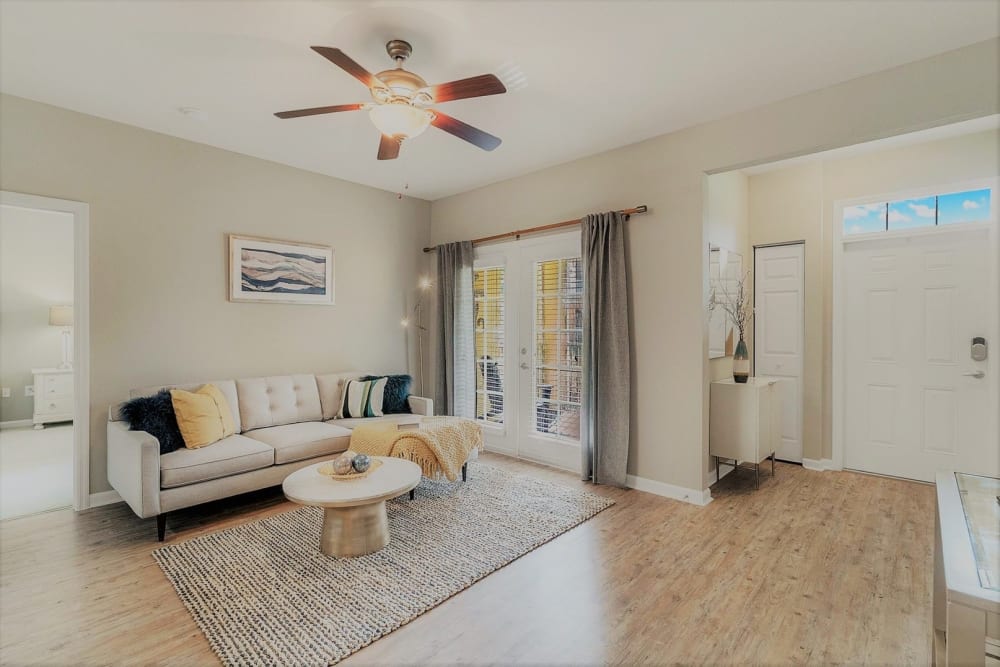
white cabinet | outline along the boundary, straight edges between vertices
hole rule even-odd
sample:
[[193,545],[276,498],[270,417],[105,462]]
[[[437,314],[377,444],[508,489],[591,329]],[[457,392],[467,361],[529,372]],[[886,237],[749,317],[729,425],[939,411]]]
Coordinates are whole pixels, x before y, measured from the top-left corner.
[[774,466],[774,454],[781,444],[782,410],[781,384],[776,378],[752,377],[745,383],[737,383],[731,379],[713,382],[710,388],[710,455],[716,457],[716,470],[720,458],[732,460],[737,463],[741,461],[754,464],[759,487],[759,463],[771,457],[773,474]]
[[74,409],[74,377],[72,369],[51,369],[33,369],[34,383],[34,407],[33,422],[36,429],[44,428],[44,423],[72,421]]

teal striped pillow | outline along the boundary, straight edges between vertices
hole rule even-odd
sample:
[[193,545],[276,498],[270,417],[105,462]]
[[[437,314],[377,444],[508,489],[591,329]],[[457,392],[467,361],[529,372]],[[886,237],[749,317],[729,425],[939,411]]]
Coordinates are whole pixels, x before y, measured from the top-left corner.
[[387,378],[382,378],[365,381],[359,380],[349,380],[345,386],[341,406],[337,418],[345,418],[378,417],[383,415],[383,401]]

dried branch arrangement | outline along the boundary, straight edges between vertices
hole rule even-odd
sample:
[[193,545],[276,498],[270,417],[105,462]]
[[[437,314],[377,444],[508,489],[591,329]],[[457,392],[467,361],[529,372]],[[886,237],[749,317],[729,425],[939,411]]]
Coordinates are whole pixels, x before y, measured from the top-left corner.
[[721,308],[728,318],[737,329],[741,339],[745,339],[745,334],[754,316],[754,309],[749,285],[751,272],[747,271],[741,278],[736,281],[736,288],[734,292],[729,291],[726,280],[719,280],[716,285],[712,287],[708,304],[709,311],[713,312],[716,308]]

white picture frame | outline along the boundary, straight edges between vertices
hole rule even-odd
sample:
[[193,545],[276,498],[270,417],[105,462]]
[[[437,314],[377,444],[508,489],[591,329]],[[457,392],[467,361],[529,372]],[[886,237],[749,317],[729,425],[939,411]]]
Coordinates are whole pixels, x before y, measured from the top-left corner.
[[228,299],[232,302],[248,302],[311,305],[335,305],[335,253],[331,246],[232,234],[228,234]]

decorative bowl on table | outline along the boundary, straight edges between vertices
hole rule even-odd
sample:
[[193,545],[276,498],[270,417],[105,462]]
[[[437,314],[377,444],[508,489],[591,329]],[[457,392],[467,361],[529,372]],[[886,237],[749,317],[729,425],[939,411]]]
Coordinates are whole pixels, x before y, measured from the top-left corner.
[[382,465],[382,461],[376,458],[372,458],[368,467],[362,472],[356,471],[352,466],[349,473],[338,473],[335,469],[334,465],[336,460],[323,463],[318,469],[319,473],[332,479],[343,481],[362,479],[366,477],[376,470]]

